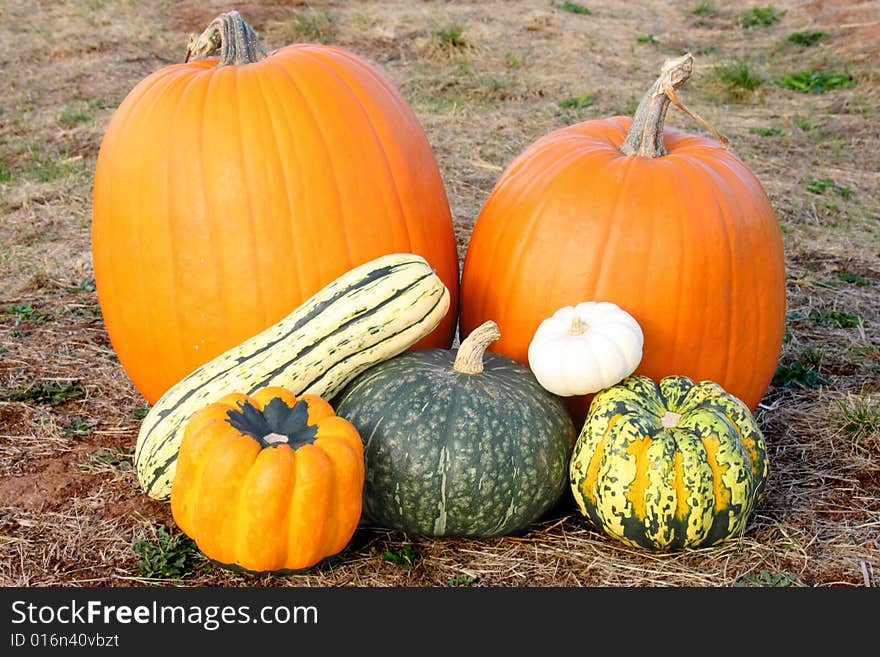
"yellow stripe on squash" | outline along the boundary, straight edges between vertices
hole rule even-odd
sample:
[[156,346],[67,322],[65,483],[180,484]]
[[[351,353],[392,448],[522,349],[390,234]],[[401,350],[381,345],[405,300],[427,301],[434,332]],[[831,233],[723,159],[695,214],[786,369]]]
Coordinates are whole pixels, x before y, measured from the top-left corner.
[[662,550],[713,545],[742,531],[765,486],[768,470],[766,443],[746,404],[711,381],[696,382],[684,376],[669,376],[656,383],[646,376],[632,376],[596,394],[572,454],[570,466],[571,489],[579,508],[593,526],[630,545]]

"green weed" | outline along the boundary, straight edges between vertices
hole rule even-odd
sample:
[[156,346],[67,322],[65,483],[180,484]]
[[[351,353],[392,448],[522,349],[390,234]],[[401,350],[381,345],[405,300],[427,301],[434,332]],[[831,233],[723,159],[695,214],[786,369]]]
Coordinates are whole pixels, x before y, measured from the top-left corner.
[[810,319],[816,323],[823,326],[831,326],[841,328],[857,328],[861,323],[861,319],[856,315],[841,311],[833,310],[820,312],[815,310],[810,312]]
[[127,448],[119,449],[102,447],[88,454],[86,462],[80,465],[80,468],[84,470],[104,470],[109,468],[119,470],[131,470],[134,466],[133,462],[134,454],[134,448]]
[[781,136],[783,133],[781,129],[775,128],[769,127],[771,128],[751,128],[750,131],[752,134],[756,134],[760,136],[767,137],[772,137]]
[[35,382],[7,389],[0,399],[8,401],[44,403],[54,405],[82,397],[84,393],[82,386],[76,382],[42,381],[38,383]]
[[30,301],[22,301],[7,307],[6,312],[12,314],[17,315],[17,322],[29,322],[35,324],[41,324],[45,322],[49,319],[49,315],[35,309]]
[[62,312],[68,316],[83,318],[100,318],[102,315],[101,310],[98,304],[71,304],[64,307]]
[[652,44],[657,42],[653,34],[644,34],[646,35],[641,35],[636,38],[637,42],[642,43],[648,43]]
[[714,69],[714,73],[715,77],[727,85],[728,91],[736,95],[745,91],[754,91],[760,87],[764,82],[764,78],[758,73],[754,71],[746,60],[742,59],[738,59],[729,64],[718,66]]
[[585,94],[580,96],[567,98],[559,102],[558,105],[560,109],[571,110],[577,110],[584,109],[593,105],[596,97],[592,94]]
[[194,541],[181,532],[171,536],[164,526],[159,526],[157,540],[142,540],[133,544],[133,551],[140,556],[136,571],[138,575],[151,578],[174,579],[182,579],[189,575],[193,574],[198,564],[200,554]]
[[802,587],[807,586],[797,578],[785,573],[774,573],[762,568],[758,573],[750,573],[745,575],[735,582],[735,586],[744,587]]
[[108,347],[99,347],[97,350],[98,352],[103,354],[108,360],[115,363],[119,363],[118,357],[116,353],[112,348]]
[[451,75],[445,74],[430,85],[421,85],[414,93],[413,102],[421,109],[431,114],[445,114],[463,107],[492,107],[511,97],[511,87],[514,83],[513,76],[498,78],[473,74],[465,60],[456,64],[457,74]]
[[740,22],[743,28],[748,29],[753,29],[759,27],[766,27],[771,26],[780,21],[786,12],[778,10],[770,5],[763,7],[754,7],[742,13]]
[[825,93],[829,91],[854,87],[856,83],[851,75],[831,70],[812,71],[808,70],[803,70],[798,72],[781,76],[776,81],[777,86],[803,93]]
[[771,385],[784,389],[817,389],[831,382],[827,379],[821,376],[816,369],[818,362],[812,362],[812,358],[807,357],[802,360],[796,361],[790,365],[779,364],[774,374]]
[[30,165],[30,171],[32,176],[39,182],[47,183],[57,179],[64,175],[64,167],[56,160],[39,153],[32,150],[33,155]]
[[93,110],[115,109],[118,105],[114,103],[100,99],[93,99],[88,102],[88,107]]
[[823,194],[828,190],[844,198],[849,198],[853,193],[851,188],[838,185],[832,178],[824,177],[825,178],[815,179],[807,183],[806,190],[814,194]]
[[866,286],[868,283],[867,279],[863,276],[855,274],[847,270],[842,270],[838,275],[839,280],[848,283],[854,284],[858,286]]
[[844,140],[839,137],[832,137],[825,141],[824,145],[835,158],[839,158],[849,151],[849,142]]
[[848,95],[840,110],[846,114],[852,114],[864,117],[868,117],[871,113],[874,107],[874,103],[868,94],[857,91]]
[[854,346],[849,350],[852,355],[880,361],[880,349],[869,346]]
[[87,10],[91,12],[96,12],[102,10],[107,4],[106,0],[80,0],[79,5]]
[[717,12],[710,2],[702,2],[693,9],[691,11],[692,14],[699,16],[711,16]]
[[460,50],[468,47],[469,43],[464,36],[463,28],[459,25],[450,25],[436,32],[435,35],[440,45],[445,48],[453,50]]
[[801,117],[794,117],[791,122],[799,129],[804,132],[809,132],[815,130],[816,126],[813,122],[808,119]]
[[88,435],[96,424],[93,422],[88,422],[77,416],[75,416],[68,419],[64,426],[64,434],[71,436],[81,436]]
[[583,5],[574,2],[567,1],[560,3],[559,8],[560,10],[576,14],[583,15],[589,15],[592,13],[590,9]]
[[59,116],[59,122],[62,126],[71,127],[82,123],[86,123],[92,120],[92,116],[83,110],[77,110],[67,109]]
[[288,41],[303,41],[326,44],[330,42],[336,35],[336,16],[328,12],[311,9],[296,12],[290,23],[291,34],[286,36]]
[[466,575],[462,575],[458,576],[454,576],[447,579],[446,584],[447,587],[465,587],[473,585],[475,581],[474,577]]
[[88,277],[74,285],[65,286],[65,289],[70,292],[95,292],[96,288],[94,278]]
[[526,47],[515,52],[513,51],[509,51],[505,53],[505,64],[508,69],[517,69],[525,67],[534,53],[534,49],[530,47]]
[[419,558],[418,554],[411,544],[407,544],[400,551],[386,550],[382,555],[381,560],[395,564],[407,571],[412,569]]
[[70,157],[66,154],[51,154],[42,152],[39,143],[33,142],[24,149],[22,153],[25,164],[25,174],[29,179],[44,183],[48,183],[75,173],[91,173],[91,165],[81,156]]
[[812,46],[827,38],[827,34],[822,31],[815,30],[811,31],[801,31],[790,34],[787,38],[788,42],[806,47]]
[[836,427],[850,437],[854,444],[859,444],[865,437],[873,436],[880,440],[880,401],[867,396],[849,396],[849,397],[837,400],[838,411],[835,420]]
[[146,417],[150,410],[150,406],[138,407],[132,411],[131,416],[134,419],[142,419]]

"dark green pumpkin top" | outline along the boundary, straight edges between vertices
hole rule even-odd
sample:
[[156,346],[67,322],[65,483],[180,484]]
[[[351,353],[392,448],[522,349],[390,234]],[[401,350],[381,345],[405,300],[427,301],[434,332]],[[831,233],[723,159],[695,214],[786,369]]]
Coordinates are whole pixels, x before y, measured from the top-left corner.
[[304,400],[299,400],[291,407],[283,400],[276,397],[268,402],[262,412],[250,402],[245,402],[239,406],[239,410],[228,410],[227,415],[227,422],[238,431],[251,437],[260,444],[261,448],[276,447],[284,443],[295,450],[304,445],[313,443],[316,439],[317,425],[308,425],[308,403]]

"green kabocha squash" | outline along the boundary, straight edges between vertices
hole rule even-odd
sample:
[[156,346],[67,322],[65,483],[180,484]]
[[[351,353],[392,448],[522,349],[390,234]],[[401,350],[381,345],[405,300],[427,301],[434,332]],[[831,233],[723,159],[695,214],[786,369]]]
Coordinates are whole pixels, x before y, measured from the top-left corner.
[[351,381],[335,401],[337,414],[349,420],[358,430],[364,442],[365,459],[364,512],[367,519],[382,527],[404,531],[413,535],[486,537],[517,532],[545,515],[562,497],[567,487],[567,470],[577,432],[560,398],[545,390],[527,368],[511,358],[485,350],[500,334],[496,323],[488,321],[473,331],[457,349],[422,349],[406,352],[373,366]]
[[585,423],[575,445],[570,464],[570,486],[580,510],[596,528],[631,545],[660,550],[711,546],[741,532],[762,493],[769,470],[765,441],[747,405],[710,380],[697,383],[684,376],[667,376],[658,383],[641,375],[628,377],[620,383],[599,392],[593,400]]

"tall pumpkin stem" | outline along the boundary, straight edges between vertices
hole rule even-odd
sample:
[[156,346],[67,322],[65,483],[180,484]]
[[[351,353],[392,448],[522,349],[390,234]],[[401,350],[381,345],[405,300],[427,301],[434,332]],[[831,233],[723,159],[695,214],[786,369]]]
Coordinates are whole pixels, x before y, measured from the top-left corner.
[[206,59],[214,55],[219,48],[221,57],[217,66],[240,65],[256,62],[267,56],[253,28],[243,19],[238,11],[232,10],[216,17],[200,35],[190,34],[184,62]]
[[466,374],[479,374],[483,372],[483,357],[488,346],[500,337],[500,331],[495,321],[489,320],[473,330],[460,344],[453,366],[454,371]]
[[714,135],[725,148],[729,144],[729,140],[718,132],[708,122],[684,105],[679,98],[676,90],[690,78],[693,68],[694,57],[688,53],[680,57],[666,60],[662,67],[660,75],[641,101],[635,113],[627,136],[620,148],[621,152],[628,156],[635,155],[649,159],[663,156],[667,153],[663,141],[663,129],[669,105],[673,104]]

